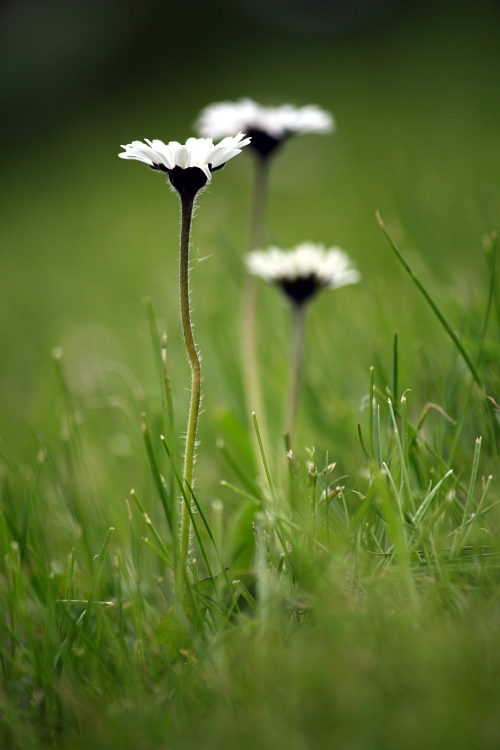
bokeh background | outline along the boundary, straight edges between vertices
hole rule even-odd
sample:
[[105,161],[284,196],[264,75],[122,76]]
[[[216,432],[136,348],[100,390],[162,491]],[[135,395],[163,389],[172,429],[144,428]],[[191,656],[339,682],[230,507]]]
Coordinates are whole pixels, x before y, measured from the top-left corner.
[[[372,363],[381,389],[390,382],[393,334],[400,331],[400,388],[411,388],[410,411],[419,412],[428,400],[441,404],[447,378],[461,374],[446,338],[404,274],[380,232],[374,216],[378,209],[398,242],[472,351],[478,330],[486,275],[482,235],[499,226],[500,170],[500,6],[491,0],[403,2],[399,0],[230,0],[204,1],[116,0],[11,0],[0,5],[0,110],[2,119],[0,253],[0,435],[13,452],[29,461],[41,440],[56,440],[61,429],[61,390],[51,352],[61,346],[66,378],[115,481],[112,494],[127,492],[135,478],[130,458],[140,441],[138,413],[144,407],[153,415],[161,411],[143,297],[151,297],[162,329],[166,329],[178,424],[183,425],[187,406],[188,369],[180,332],[177,285],[178,204],[159,175],[117,158],[119,144],[146,137],[182,140],[190,136],[199,109],[213,101],[249,96],[263,103],[316,103],[334,113],[338,128],[333,136],[306,136],[291,141],[275,160],[270,196],[269,239],[285,248],[307,239],[343,247],[355,260],[364,278],[361,285],[323,294],[310,311],[300,441],[339,459],[343,471],[355,476],[361,460],[356,434]],[[247,423],[240,379],[239,319],[252,179],[251,155],[244,153],[218,174],[199,202],[193,237],[193,314],[204,367],[204,412],[199,435],[203,445],[198,466],[200,494],[213,494],[221,474],[215,440],[225,436],[236,453],[248,455]],[[273,289],[261,288],[261,362],[270,429],[279,446],[290,336],[288,309]]]

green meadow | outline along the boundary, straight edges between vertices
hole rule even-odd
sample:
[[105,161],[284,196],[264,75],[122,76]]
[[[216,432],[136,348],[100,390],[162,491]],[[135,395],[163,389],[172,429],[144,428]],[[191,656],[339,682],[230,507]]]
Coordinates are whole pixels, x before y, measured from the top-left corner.
[[[495,231],[500,225],[500,129],[498,8],[482,2],[477,6],[426,6],[332,40],[250,30],[238,44],[225,27],[218,50],[196,64],[165,66],[55,114],[51,125],[3,144],[0,215],[0,747],[4,748],[183,749],[394,750],[441,748],[493,750],[500,745],[500,659],[499,368],[500,298]],[[191,248],[191,305],[196,340],[202,357],[203,390],[193,499],[195,531],[184,599],[175,596],[170,556],[176,552],[167,517],[183,503],[178,480],[189,401],[190,377],[179,317],[179,202],[162,175],[117,159],[121,144],[146,137],[185,141],[202,106],[245,96],[267,103],[318,104],[336,117],[335,133],[290,138],[272,164],[267,222],[268,243],[287,249],[307,239],[346,250],[363,276],[360,283],[319,294],[308,309],[300,407],[292,457],[283,434],[291,347],[291,310],[276,288],[259,285],[258,357],[268,437],[265,456],[255,450],[255,426],[245,403],[242,373],[241,317],[253,176],[252,155],[244,152],[224,167],[197,201]],[[165,395],[160,343],[165,331],[174,419]],[[377,211],[420,285],[408,273],[374,216]]]

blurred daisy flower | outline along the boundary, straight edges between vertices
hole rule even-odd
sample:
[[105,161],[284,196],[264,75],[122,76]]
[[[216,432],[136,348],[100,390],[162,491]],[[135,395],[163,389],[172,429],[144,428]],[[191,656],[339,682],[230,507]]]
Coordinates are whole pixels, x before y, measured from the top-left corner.
[[293,338],[290,367],[289,393],[285,427],[292,445],[293,443],[300,400],[306,303],[312,299],[320,289],[335,288],[360,281],[360,274],[353,266],[347,254],[336,247],[325,249],[325,245],[305,242],[290,250],[281,250],[273,246],[266,251],[256,250],[247,255],[246,264],[248,273],[278,286],[292,303],[293,323]]
[[235,135],[227,136],[215,146],[211,137],[205,138],[189,138],[184,145],[176,141],[171,141],[167,144],[158,139],[133,142],[122,146],[125,150],[119,154],[120,158],[142,161],[147,164],[153,169],[167,173],[171,184],[178,192],[196,194],[211,178],[211,173],[223,167],[225,163],[241,152],[242,148],[250,143],[250,139],[238,131]]
[[240,131],[246,132],[252,138],[251,147],[263,157],[268,157],[288,136],[312,133],[331,133],[335,127],[332,115],[315,105],[296,107],[290,104],[275,107],[263,106],[246,97],[236,102],[222,102],[212,104],[203,109],[195,125],[196,132],[205,137],[218,138],[226,136],[233,136]]
[[248,272],[280,287],[287,297],[296,305],[301,305],[308,301],[320,290],[326,288],[337,288],[345,285],[357,283],[360,279],[360,274],[353,266],[348,255],[337,247],[326,249],[324,245],[305,241],[292,250],[281,250],[273,246],[265,251],[258,250],[248,253],[246,263]]

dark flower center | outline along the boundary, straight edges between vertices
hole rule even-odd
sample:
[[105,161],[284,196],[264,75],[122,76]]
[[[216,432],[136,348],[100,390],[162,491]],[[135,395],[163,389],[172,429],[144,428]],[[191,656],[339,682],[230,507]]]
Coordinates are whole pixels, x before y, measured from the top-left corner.
[[[204,172],[198,167],[194,167],[182,168],[176,165],[173,169],[169,169],[162,164],[155,164],[150,167],[154,170],[167,173],[171,186],[183,197],[193,197],[207,184],[207,178]],[[221,169],[226,165],[224,164],[214,168],[209,164],[209,168],[211,172]]]
[[250,147],[254,149],[260,156],[265,157],[269,156],[283,141],[286,137],[286,135],[280,138],[276,138],[263,131],[256,129],[249,129],[247,134],[251,139]]
[[314,295],[324,286],[323,282],[313,274],[306,277],[300,277],[293,279],[283,279],[278,282],[285,294],[297,305],[302,305]]
[[204,172],[198,167],[193,167],[183,168],[176,166],[172,169],[167,170],[170,182],[172,186],[179,193],[181,197],[192,197],[197,194],[199,190],[203,188],[207,182],[207,178]]

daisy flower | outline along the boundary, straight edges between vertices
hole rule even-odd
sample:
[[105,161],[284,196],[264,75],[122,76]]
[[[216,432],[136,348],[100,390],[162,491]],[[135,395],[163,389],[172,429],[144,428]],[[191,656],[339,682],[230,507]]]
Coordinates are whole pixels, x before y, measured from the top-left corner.
[[[191,228],[196,195],[211,179],[212,172],[223,167],[225,163],[240,153],[242,148],[251,142],[242,132],[225,137],[216,145],[211,138],[189,138],[184,145],[176,141],[171,141],[167,144],[160,140],[135,141],[121,147],[125,150],[119,154],[119,158],[142,161],[153,169],[165,172],[172,186],[178,193],[181,205],[181,220],[179,265],[180,307],[183,335],[191,370],[191,395],[185,446],[183,470],[183,495],[185,502],[180,503],[179,564],[176,568],[175,588],[180,602],[183,598],[191,536],[191,524],[189,509],[194,478],[196,439],[201,403],[201,361],[194,339],[191,317],[189,279],[189,259]],[[172,535],[176,534],[178,529],[170,528]]]
[[216,138],[227,136],[233,136],[240,131],[245,131],[252,139],[251,147],[262,157],[268,157],[288,136],[312,133],[331,133],[335,127],[332,115],[315,105],[296,107],[290,104],[274,107],[260,105],[249,98],[243,98],[236,102],[222,102],[209,105],[201,113],[194,127],[202,136]]
[[282,250],[272,246],[267,251],[257,250],[247,254],[246,263],[248,273],[278,286],[292,303],[293,321],[293,341],[290,368],[290,380],[286,424],[286,428],[290,441],[293,441],[300,400],[301,381],[306,302],[310,301],[321,289],[328,288],[332,289],[359,282],[360,273],[353,267],[347,254],[337,247],[326,249],[324,245],[305,241],[291,250]]
[[348,255],[335,246],[326,250],[324,245],[305,241],[292,250],[281,250],[273,246],[265,251],[257,250],[248,254],[246,264],[248,272],[280,287],[287,297],[298,306],[310,300],[320,289],[327,288],[331,289],[359,282],[360,273],[352,266]]
[[222,168],[225,163],[241,152],[242,148],[250,143],[250,139],[240,132],[234,135],[228,136],[215,145],[211,138],[189,138],[184,145],[176,141],[171,141],[167,144],[158,139],[151,140],[147,139],[143,142],[137,140],[121,147],[125,150],[119,154],[120,158],[142,161],[153,169],[167,173],[171,184],[179,192],[196,193],[211,180],[212,172]]
[[[254,161],[255,173],[249,239],[249,250],[263,246],[266,241],[266,217],[270,170],[273,156],[290,136],[311,133],[331,133],[334,128],[334,120],[331,114],[316,105],[297,107],[289,104],[273,107],[261,105],[248,98],[243,98],[238,101],[213,103],[202,110],[194,127],[200,136],[216,138],[232,136],[241,131],[246,132],[251,139],[250,147],[255,157]],[[242,320],[242,352],[244,391],[248,412],[255,411],[259,416],[262,437],[266,454],[269,447],[263,400],[261,393],[257,351],[257,313],[258,283],[254,276],[247,274],[245,281]],[[255,441],[254,449],[258,458],[259,448]]]

